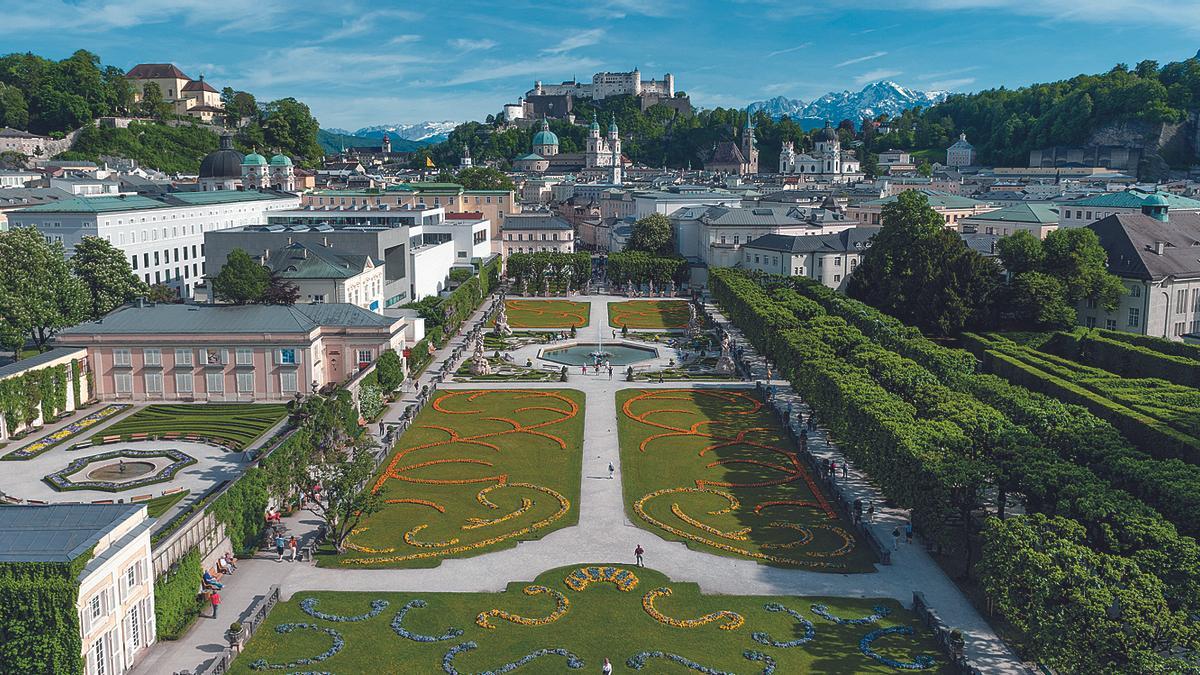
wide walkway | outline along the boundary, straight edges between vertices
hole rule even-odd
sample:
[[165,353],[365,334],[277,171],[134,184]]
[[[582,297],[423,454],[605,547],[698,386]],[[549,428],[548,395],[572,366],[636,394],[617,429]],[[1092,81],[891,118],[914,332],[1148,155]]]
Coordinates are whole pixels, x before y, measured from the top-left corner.
[[[511,548],[469,558],[445,560],[436,568],[355,570],[319,568],[310,564],[275,563],[274,558],[246,561],[227,587],[226,611],[246,608],[272,584],[279,584],[284,598],[311,590],[482,592],[503,590],[508,583],[532,580],[539,572],[559,566],[596,562],[633,562],[633,549],[639,544],[646,550],[645,563],[678,581],[696,582],[707,593],[779,595],[826,595],[850,597],[890,597],[911,607],[913,590],[920,590],[945,622],[963,631],[967,650],[988,673],[1028,673],[919,544],[901,545],[890,566],[879,565],[873,574],[841,574],[779,568],[689,549],[683,543],[669,542],[628,521],[622,495],[615,395],[621,387],[668,388],[754,385],[627,383],[618,378],[572,373],[567,383],[486,384],[490,388],[571,388],[585,392],[583,465],[578,526],[555,531],[538,540],[522,542]],[[235,617],[232,611],[218,622],[203,619],[180,643],[155,647],[158,652],[171,652],[144,664],[137,672],[166,672],[195,667],[222,644],[220,633]],[[877,504],[876,527],[881,540],[890,542],[891,528],[905,520],[906,512],[882,508],[883,498],[869,482],[855,472],[840,487]],[[599,331],[608,331],[606,303],[619,297],[588,297],[592,305],[591,325],[579,331],[579,340],[596,340]],[[810,446],[818,455],[834,452],[823,430],[810,435]],[[430,366],[430,373],[454,350],[454,340]],[[775,382],[782,396],[794,397],[785,381]],[[765,375],[765,364],[750,351],[749,360]],[[479,388],[470,384],[441,384],[444,389]],[[606,477],[609,462],[618,468],[614,480]],[[387,418],[398,418],[404,407],[400,404]],[[793,398],[794,409],[803,404]]]

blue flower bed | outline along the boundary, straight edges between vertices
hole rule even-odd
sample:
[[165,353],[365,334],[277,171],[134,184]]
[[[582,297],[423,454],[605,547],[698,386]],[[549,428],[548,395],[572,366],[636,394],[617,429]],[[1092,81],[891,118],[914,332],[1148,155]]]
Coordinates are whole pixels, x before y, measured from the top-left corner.
[[403,620],[410,608],[424,608],[428,604],[422,599],[413,599],[404,605],[402,609],[397,612],[391,624],[391,628],[401,637],[418,642],[428,643],[455,639],[463,634],[463,630],[457,628],[449,627],[442,636],[432,636],[413,633],[402,626]]
[[890,615],[891,611],[888,607],[879,605],[873,607],[874,614],[863,617],[850,619],[838,617],[829,612],[827,606],[820,604],[812,604],[811,611],[815,614],[835,623],[842,625],[862,625],[875,623],[880,619]]
[[310,664],[327,660],[337,654],[345,644],[342,635],[335,630],[308,623],[288,623],[275,626],[276,633],[285,634],[302,629],[319,631],[330,635],[333,639],[333,645],[324,652],[314,657],[298,659],[285,664],[278,664],[270,663],[263,659],[259,659],[250,664],[250,668],[256,670],[281,670]]
[[764,665],[761,675],[773,675],[777,665],[772,657],[764,653],[752,650],[747,650],[743,652],[744,658],[753,661],[761,661]]
[[[579,669],[584,666],[584,662],[571,652],[563,648],[543,648],[530,653],[514,662],[507,663],[495,669],[481,672],[477,675],[500,675],[511,672],[541,657],[551,655],[562,656],[567,659],[566,666],[571,669]],[[449,675],[459,675],[459,671],[454,668],[453,661],[458,654],[475,649],[479,647],[473,640],[452,647],[444,656],[442,663],[443,671]]]
[[900,634],[909,635],[913,634],[913,630],[906,626],[894,626],[875,630],[870,632],[860,640],[859,649],[863,654],[892,668],[903,670],[922,670],[934,666],[936,662],[932,657],[925,655],[916,656],[912,662],[902,662],[884,656],[872,650],[872,644],[876,639],[889,634]]
[[[125,491],[172,480],[178,471],[197,462],[194,458],[176,449],[153,450],[122,449],[79,458],[72,461],[63,469],[45,476],[43,480],[58,491],[85,490],[96,490],[110,492]],[[133,459],[166,457],[173,460],[171,464],[153,473],[135,480],[119,482],[94,480],[75,481],[67,477],[90,464],[108,459],[120,458]]]
[[815,628],[813,624],[796,611],[785,607],[777,603],[768,603],[763,606],[768,612],[785,612],[791,616],[804,627],[805,633],[803,637],[784,642],[773,640],[767,632],[754,632],[751,637],[755,641],[768,646],[783,648],[789,648],[802,645],[814,639],[815,635]]
[[647,660],[658,658],[665,659],[693,670],[709,675],[736,675],[731,673],[714,669],[695,662],[676,654],[659,651],[644,651],[632,656],[626,661],[626,665],[633,670],[640,670],[644,667]]
[[371,601],[370,605],[371,609],[368,613],[354,616],[342,616],[321,612],[316,609],[319,600],[315,598],[306,598],[299,603],[300,609],[312,617],[333,622],[356,622],[368,620],[378,615],[391,604],[387,600],[379,599]]

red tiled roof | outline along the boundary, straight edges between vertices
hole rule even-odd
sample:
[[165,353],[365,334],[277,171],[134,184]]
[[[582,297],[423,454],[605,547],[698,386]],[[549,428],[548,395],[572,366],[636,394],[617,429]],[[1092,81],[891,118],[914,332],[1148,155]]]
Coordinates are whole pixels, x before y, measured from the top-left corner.
[[445,219],[450,220],[481,220],[485,217],[482,212],[463,212],[459,213],[445,213]]
[[167,63],[163,64],[139,64],[135,66],[126,73],[126,78],[137,79],[154,79],[173,78],[186,79],[191,80],[182,71],[173,64]]
[[193,80],[187,83],[182,89],[184,91],[205,91],[215,93],[220,93],[218,91],[202,79],[198,80]]

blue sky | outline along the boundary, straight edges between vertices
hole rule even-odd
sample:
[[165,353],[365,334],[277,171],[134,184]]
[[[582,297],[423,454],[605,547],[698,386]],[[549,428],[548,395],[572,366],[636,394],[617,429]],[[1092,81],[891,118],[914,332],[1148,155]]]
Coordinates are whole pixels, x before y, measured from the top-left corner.
[[892,79],[910,88],[966,91],[1052,80],[1150,58],[1165,62],[1192,56],[1200,45],[1200,0],[690,0],[610,0],[553,2],[449,0],[441,3],[332,0],[0,0],[0,52],[29,51],[59,59],[82,47],[98,53],[105,63],[127,68],[139,62],[174,62],[191,76],[253,92],[262,100],[292,95],[308,103],[324,127],[356,128],[372,124],[481,118],[524,93],[535,79],[558,81],[602,70],[640,69],[646,77],[673,72],[677,85],[703,107],[736,106],[778,95],[809,100],[831,90],[856,89],[873,80]]

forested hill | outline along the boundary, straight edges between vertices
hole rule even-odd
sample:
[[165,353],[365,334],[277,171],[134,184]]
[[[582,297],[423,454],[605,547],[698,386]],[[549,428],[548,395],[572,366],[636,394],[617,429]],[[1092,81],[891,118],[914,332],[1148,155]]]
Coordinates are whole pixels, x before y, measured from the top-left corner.
[[[122,156],[139,161],[144,166],[170,172],[195,172],[203,155],[218,145],[217,133],[209,126],[192,124],[190,118],[176,119],[169,106],[160,100],[133,101],[133,90],[122,68],[102,65],[98,55],[81,50],[58,62],[29,53],[16,53],[0,56],[0,125],[58,137],[79,127],[86,127],[66,158],[95,159],[102,155]],[[309,166],[319,161],[323,152],[317,141],[318,125],[307,106],[291,97],[260,104],[251,93],[226,87],[220,95],[232,121],[240,122],[235,142],[244,152],[256,147],[262,152],[282,152]],[[90,126],[95,118],[109,116],[138,116],[152,120],[127,129],[97,129]],[[167,126],[166,121],[174,121],[181,126]]]
[[[963,131],[979,152],[981,162],[988,165],[1026,166],[1030,150],[1059,145],[1085,145],[1098,132],[1115,123],[1129,123],[1133,134],[1152,130],[1160,123],[1174,124],[1188,121],[1190,113],[1200,107],[1200,61],[1194,58],[1161,66],[1155,61],[1142,61],[1132,69],[1121,63],[1105,74],[1079,76],[1066,80],[1011,89],[1002,88],[955,96],[925,110],[913,109],[892,120],[891,133],[872,140],[872,149],[944,150]],[[1174,166],[1190,164],[1194,157],[1176,152],[1163,158]]]

